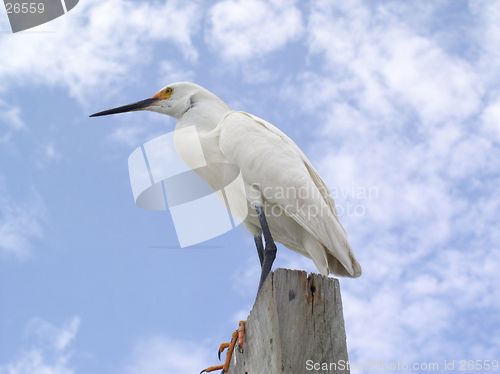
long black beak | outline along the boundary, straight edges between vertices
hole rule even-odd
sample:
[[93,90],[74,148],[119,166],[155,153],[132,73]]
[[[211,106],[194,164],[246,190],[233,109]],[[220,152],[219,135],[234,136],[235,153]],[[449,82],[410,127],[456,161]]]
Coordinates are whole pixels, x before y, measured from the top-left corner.
[[102,116],[126,112],[142,110],[147,108],[159,100],[160,99],[154,98],[150,98],[134,103],[107,110],[92,114],[90,117]]

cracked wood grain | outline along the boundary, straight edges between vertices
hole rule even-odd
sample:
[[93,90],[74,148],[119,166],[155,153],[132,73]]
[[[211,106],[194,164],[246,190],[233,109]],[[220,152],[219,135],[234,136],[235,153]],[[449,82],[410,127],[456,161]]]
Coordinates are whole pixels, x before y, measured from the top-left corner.
[[[348,360],[345,331],[339,283],[337,279],[330,278],[315,274],[308,275],[304,272],[284,269],[278,269],[268,277],[249,315],[246,326],[246,339],[243,354],[235,351],[229,374],[272,374],[285,373],[296,374],[322,372],[347,374],[349,370],[346,366]],[[307,362],[328,364],[329,371],[308,370]]]

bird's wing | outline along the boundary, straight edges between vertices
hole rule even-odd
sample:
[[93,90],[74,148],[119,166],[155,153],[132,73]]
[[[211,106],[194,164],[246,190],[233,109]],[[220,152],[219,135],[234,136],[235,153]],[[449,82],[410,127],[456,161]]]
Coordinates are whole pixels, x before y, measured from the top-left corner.
[[346,234],[337,217],[334,203],[325,184],[302,151],[293,141],[278,129],[266,121],[247,113],[241,112],[233,112],[226,116],[220,125],[220,148],[228,160],[238,165],[245,180],[250,185],[255,184],[263,199],[279,206],[302,227],[320,241],[327,249],[343,266],[351,276],[357,276],[359,266],[355,259],[347,239]]
[[315,185],[316,185],[326,203],[327,203],[335,217],[337,217],[337,213],[334,201],[332,197],[329,189],[324,182],[307,157],[300,148],[296,144],[295,142],[279,129],[270,123],[256,116],[249,113],[244,113],[273,133],[277,135],[281,138],[283,142],[292,147],[300,156]]

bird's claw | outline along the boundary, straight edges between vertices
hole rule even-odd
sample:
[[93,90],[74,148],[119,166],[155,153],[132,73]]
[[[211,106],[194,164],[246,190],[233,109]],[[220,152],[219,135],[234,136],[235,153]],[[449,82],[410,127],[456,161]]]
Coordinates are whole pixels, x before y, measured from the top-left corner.
[[223,365],[219,365],[215,366],[211,366],[207,368],[202,370],[200,373],[200,374],[212,372],[216,370],[222,369],[221,373],[224,373]]
[[219,373],[229,373],[229,368],[231,360],[233,355],[234,350],[238,345],[238,350],[241,354],[243,351],[243,346],[245,338],[245,321],[240,321],[238,329],[233,332],[229,343],[224,343],[220,344],[218,351],[218,357],[220,361],[221,352],[222,354],[227,348],[227,354],[223,365],[212,366],[205,369],[200,372],[200,374],[207,373],[217,370],[223,370]]
[[224,343],[221,343],[218,350],[218,356],[219,362],[221,359],[221,353],[223,353],[225,349],[227,349],[230,345],[230,343],[228,342]]

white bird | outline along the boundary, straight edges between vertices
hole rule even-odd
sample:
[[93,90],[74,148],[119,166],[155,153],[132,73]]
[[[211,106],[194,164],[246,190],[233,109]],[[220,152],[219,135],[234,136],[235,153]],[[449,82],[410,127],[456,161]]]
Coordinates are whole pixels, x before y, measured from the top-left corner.
[[[169,115],[176,119],[176,129],[195,126],[208,165],[226,163],[237,165],[241,173],[245,186],[237,200],[242,210],[257,213],[247,215],[244,222],[254,237],[261,265],[259,291],[271,268],[277,252],[274,240],[299,253],[312,259],[319,271],[324,275],[331,273],[342,276],[357,277],[361,275],[361,268],[353,253],[345,232],[338,218],[334,202],[327,187],[306,156],[292,140],[272,124],[249,113],[234,111],[218,97],[203,87],[190,82],[179,82],[167,86],[150,98],[131,104],[93,114],[91,117],[140,110],[147,110]],[[191,139],[175,137],[176,150],[185,161],[190,164]],[[201,176],[213,187],[223,185],[220,168],[209,169]],[[262,237],[266,240],[264,248]]]

